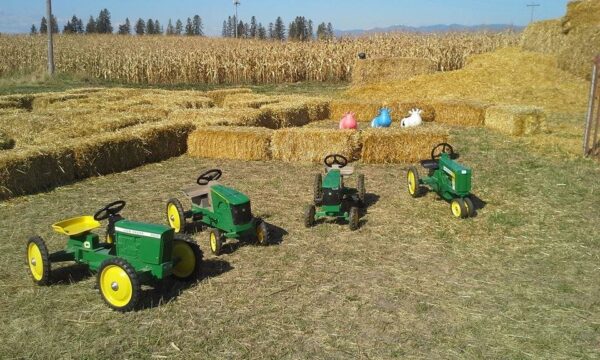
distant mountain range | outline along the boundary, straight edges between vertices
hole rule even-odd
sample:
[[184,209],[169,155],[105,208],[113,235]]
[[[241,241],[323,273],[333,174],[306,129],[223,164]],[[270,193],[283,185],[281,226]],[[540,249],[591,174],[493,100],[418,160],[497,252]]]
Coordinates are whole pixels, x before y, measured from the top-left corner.
[[486,31],[499,32],[511,29],[515,31],[522,31],[526,27],[506,24],[486,24],[467,26],[469,25],[451,24],[447,25],[441,24],[433,25],[416,27],[400,25],[396,25],[382,28],[377,28],[366,30],[362,29],[348,30],[336,30],[335,35],[339,37],[342,36],[359,36],[368,34],[399,32],[439,33],[448,32],[473,32]]

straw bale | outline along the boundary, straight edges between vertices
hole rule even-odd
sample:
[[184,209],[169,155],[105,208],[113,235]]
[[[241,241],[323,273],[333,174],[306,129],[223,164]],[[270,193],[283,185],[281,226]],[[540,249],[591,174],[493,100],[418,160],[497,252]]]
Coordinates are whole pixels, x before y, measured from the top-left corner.
[[349,160],[353,160],[357,159],[360,152],[360,145],[359,132],[351,130],[328,129],[312,128],[288,128],[290,129],[275,130],[271,143],[273,159],[289,162],[321,162],[326,155],[333,154],[340,154],[346,156]]
[[344,98],[346,99],[339,99],[333,100],[330,104],[330,117],[334,120],[340,121],[347,112],[351,112],[355,113],[357,121],[366,122],[372,121],[378,114],[380,109],[383,107],[384,103],[380,101],[357,100]]
[[269,104],[260,108],[266,122],[263,126],[274,129],[303,126],[310,122],[308,107],[304,102],[280,102],[282,103]]
[[558,49],[557,55],[558,61],[558,66],[562,69],[586,79],[590,81],[592,73],[592,60],[596,55],[600,54],[600,19],[599,24],[594,27],[582,27],[576,28],[569,32],[567,36],[567,46]]
[[11,137],[4,131],[0,129],[0,150],[8,150],[14,148],[15,144],[15,140]]
[[223,89],[210,91],[206,92],[206,96],[210,98],[214,101],[215,105],[219,107],[223,107],[225,99],[228,95],[252,93],[252,90],[248,88],[234,88],[232,89]]
[[410,116],[409,111],[413,109],[418,109],[422,110],[421,116],[423,121],[427,122],[431,122],[435,120],[435,108],[429,103],[422,101],[401,101],[399,102],[392,102],[391,109],[393,110],[392,117],[398,121],[401,121],[405,117]]
[[51,189],[57,186],[63,185],[71,182],[75,179],[74,168],[73,153],[67,148],[51,149],[37,148],[22,152],[9,153],[0,157],[0,201],[16,196],[34,193]]
[[17,94],[13,95],[0,96],[0,109],[20,109],[31,110],[34,97],[33,95],[26,95]]
[[142,139],[125,132],[117,132],[112,134],[104,134],[78,142],[73,146],[75,165],[75,176],[79,179],[100,175],[104,175],[127,170],[137,167],[145,162],[146,154],[144,150],[144,144]]
[[429,123],[419,127],[409,128],[369,129],[362,132],[361,137],[362,147],[361,158],[364,163],[374,164],[391,163],[410,163],[429,158],[431,150],[437,144],[448,141],[449,132],[446,127],[433,123]]
[[575,1],[570,1],[567,5],[567,13],[562,19],[562,27],[565,34],[569,33],[571,30],[582,27],[600,26],[600,2],[597,0],[577,0]]
[[538,134],[541,130],[545,121],[545,114],[542,108],[531,106],[500,105],[489,107],[486,111],[485,125],[489,128],[496,130],[509,135],[518,136]]
[[305,102],[307,107],[309,120],[312,122],[315,121],[325,120],[330,118],[331,111],[330,106],[330,100],[325,98],[313,97],[315,98],[308,98]]
[[251,108],[258,109],[263,106],[270,104],[277,103],[281,100],[275,96],[270,96],[262,95],[251,93],[240,93],[238,94],[227,95],[224,100],[223,105],[224,108]]
[[526,50],[539,52],[549,54],[555,54],[559,48],[560,49],[566,46],[567,37],[564,34],[562,30],[562,21],[559,19],[552,19],[550,20],[540,21],[532,23],[524,30],[521,42],[521,47]]
[[72,100],[79,100],[88,98],[89,94],[63,94],[60,93],[56,94],[48,94],[35,97],[32,102],[32,109],[35,110],[44,109],[53,104],[67,101]]
[[173,124],[165,121],[160,123],[150,124],[132,129],[131,134],[142,139],[143,148],[145,153],[144,163],[149,163],[162,161],[186,153],[187,149],[187,143],[188,135],[193,131],[194,127],[191,123],[185,123]]
[[485,110],[489,105],[483,103],[471,101],[447,100],[440,101],[434,102],[432,105],[435,111],[435,122],[453,125],[470,126],[483,126],[485,119]]
[[205,110],[178,110],[173,112],[168,116],[168,120],[172,122],[190,122],[197,126],[247,126],[272,127],[271,119],[260,110],[247,108],[233,109],[214,108]]
[[377,58],[362,60],[357,60],[352,71],[352,85],[362,85],[370,83],[386,82],[389,81],[394,82],[407,80],[418,75],[430,74],[437,71],[437,67],[435,63],[429,59],[419,58],[405,58],[400,57],[396,58]]
[[273,131],[267,128],[224,126],[215,126],[213,127],[201,127],[191,133],[188,138],[188,154],[192,156],[206,158],[247,160],[254,161],[267,160],[271,159],[270,144]]

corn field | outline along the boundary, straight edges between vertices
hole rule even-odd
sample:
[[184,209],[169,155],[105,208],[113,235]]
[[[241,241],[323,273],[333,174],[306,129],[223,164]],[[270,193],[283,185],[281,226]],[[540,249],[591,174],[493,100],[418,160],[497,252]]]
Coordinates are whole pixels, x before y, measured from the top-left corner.
[[[325,42],[281,42],[211,38],[150,36],[140,37],[109,35],[61,35],[55,37],[55,61],[58,72],[128,83],[167,84],[189,83],[202,84],[259,84],[307,81],[348,81],[358,53],[365,52],[370,58],[381,57],[411,57],[426,58],[435,62],[439,70],[448,71],[462,68],[469,55],[492,51],[500,47],[518,45],[520,35],[512,32],[501,33],[393,34],[351,39],[344,39]],[[4,36],[0,37],[0,76],[43,72],[46,65],[46,38],[42,36]]]

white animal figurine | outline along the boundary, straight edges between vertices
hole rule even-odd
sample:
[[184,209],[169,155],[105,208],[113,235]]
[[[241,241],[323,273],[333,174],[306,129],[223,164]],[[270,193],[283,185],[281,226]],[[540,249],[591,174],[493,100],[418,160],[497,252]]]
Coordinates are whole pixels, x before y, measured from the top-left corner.
[[421,116],[422,110],[418,109],[411,109],[413,110],[409,111],[410,116],[406,118],[404,118],[401,122],[401,127],[416,127],[422,125],[423,120],[422,120]]

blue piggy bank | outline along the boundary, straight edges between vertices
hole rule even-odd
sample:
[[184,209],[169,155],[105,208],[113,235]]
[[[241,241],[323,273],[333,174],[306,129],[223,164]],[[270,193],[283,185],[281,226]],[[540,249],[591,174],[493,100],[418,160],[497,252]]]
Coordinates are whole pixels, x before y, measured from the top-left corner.
[[391,115],[391,110],[388,108],[383,108],[378,111],[379,112],[378,116],[374,118],[371,124],[372,129],[373,128],[386,128],[390,127],[392,123]]

